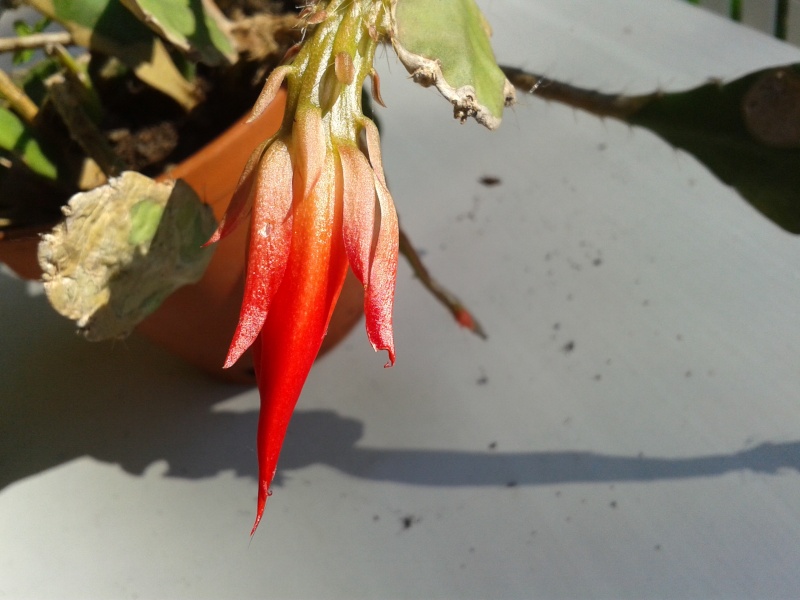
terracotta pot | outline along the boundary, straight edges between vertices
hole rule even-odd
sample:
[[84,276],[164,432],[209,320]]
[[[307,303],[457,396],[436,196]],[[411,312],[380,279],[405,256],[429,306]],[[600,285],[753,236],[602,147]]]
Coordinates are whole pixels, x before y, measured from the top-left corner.
[[[243,270],[248,228],[243,226],[219,243],[211,262],[203,278],[198,283],[180,288],[165,301],[160,308],[137,326],[137,331],[176,355],[214,375],[233,381],[248,383],[255,382],[251,356],[248,351],[230,370],[221,368],[237,322],[244,284]],[[257,121],[245,125],[244,118],[197,153],[167,172],[162,178],[183,178],[212,209],[219,220],[225,210],[246,162],[254,148],[277,131],[282,119],[286,96],[281,94]],[[341,340],[360,319],[363,311],[363,288],[350,272],[346,280],[320,352],[320,356]],[[40,279],[41,272],[36,261],[38,232],[13,239],[0,240],[0,261],[5,263],[20,276],[29,279]]]

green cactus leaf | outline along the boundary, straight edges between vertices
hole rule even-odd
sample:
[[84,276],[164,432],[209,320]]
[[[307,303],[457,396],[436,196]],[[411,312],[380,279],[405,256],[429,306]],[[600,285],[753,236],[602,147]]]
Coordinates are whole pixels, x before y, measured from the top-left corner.
[[124,337],[145,317],[150,314],[178,287],[201,279],[213,253],[213,247],[201,247],[215,229],[216,223],[210,208],[202,203],[192,189],[182,181],[158,183],[137,172],[126,172],[106,185],[74,196],[64,210],[66,220],[43,237],[39,247],[39,259],[48,300],[59,313],[76,321],[79,331],[92,341]]
[[[435,85],[444,96],[456,105],[456,117],[463,119],[472,115],[480,122],[492,129],[499,125],[505,106],[513,102],[513,89],[496,63],[490,42],[490,28],[474,0],[397,0],[393,8],[394,27],[393,43],[401,60],[417,81],[425,85]],[[471,104],[460,115],[458,102],[463,102],[466,96]]]
[[143,82],[171,97],[188,111],[197,104],[198,99],[194,85],[185,79],[174,63],[161,39],[140,21],[117,0],[23,0],[44,15],[58,22],[71,33],[77,44],[117,58],[133,70]]
[[166,2],[162,0],[120,0],[128,9],[150,28],[183,51],[192,59],[214,66],[227,62],[232,63],[236,61],[237,55],[233,42],[226,32],[228,28],[227,21],[217,7],[208,0],[184,0],[180,2]]

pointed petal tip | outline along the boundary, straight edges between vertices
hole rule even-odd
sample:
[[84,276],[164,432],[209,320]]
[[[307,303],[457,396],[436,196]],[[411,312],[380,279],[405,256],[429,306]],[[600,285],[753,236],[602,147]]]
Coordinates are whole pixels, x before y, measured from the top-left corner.
[[279,91],[287,75],[292,71],[292,67],[286,65],[275,68],[267,79],[262,90],[246,123],[251,123],[260,117],[269,105],[273,102]]
[[259,493],[256,517],[250,533],[250,538],[252,539],[262,519],[265,508],[266,502],[267,497],[271,495],[271,491],[267,491],[266,494]]
[[372,343],[373,348],[375,352],[387,351],[388,356],[388,361],[384,364],[384,368],[389,368],[393,367],[396,361],[396,357],[395,352],[393,341],[391,343],[387,344]]
[[250,533],[250,537],[252,538],[256,531],[262,519],[266,504],[268,498],[272,496],[272,491],[269,486],[271,483],[262,481],[260,484],[257,505],[257,510],[255,520]]
[[250,537],[252,538],[256,532],[257,529],[260,523],[262,517],[262,513],[260,512],[259,512],[256,517],[255,521],[253,525],[250,533]]
[[231,348],[226,358],[222,368],[227,369],[231,368],[239,359],[244,352],[235,352],[233,348]]
[[221,238],[220,228],[218,227],[216,231],[212,235],[205,243],[201,245],[201,248],[205,248],[219,241]]
[[229,348],[223,368],[227,369],[234,365],[244,353],[253,343],[261,330],[266,319],[267,312],[251,305],[243,305],[240,315],[240,320],[235,331],[233,339]]

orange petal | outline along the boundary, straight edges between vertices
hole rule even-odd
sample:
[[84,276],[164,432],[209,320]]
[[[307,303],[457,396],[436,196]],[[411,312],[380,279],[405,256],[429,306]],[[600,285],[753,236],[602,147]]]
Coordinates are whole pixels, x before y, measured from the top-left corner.
[[224,365],[225,369],[232,366],[254,341],[262,328],[272,299],[278,290],[285,271],[292,240],[292,180],[293,174],[291,160],[287,146],[279,141],[271,146],[259,169],[254,187],[254,198],[255,206],[251,222],[247,269],[243,301],[238,324]]

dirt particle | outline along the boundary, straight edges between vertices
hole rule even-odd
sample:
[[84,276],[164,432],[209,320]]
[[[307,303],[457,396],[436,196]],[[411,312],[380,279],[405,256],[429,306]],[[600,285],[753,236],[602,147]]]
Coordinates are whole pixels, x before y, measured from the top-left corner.
[[420,522],[421,518],[414,515],[406,515],[401,518],[401,523],[404,530],[408,530],[414,525]]
[[571,341],[567,342],[562,348],[562,351],[566,354],[568,354],[575,350],[575,342],[571,340]]
[[488,449],[491,450],[496,450],[497,446],[497,442],[495,440],[488,445]]
[[618,504],[616,500],[612,500],[609,504],[610,508],[615,509],[617,508]]
[[480,178],[479,181],[482,185],[489,187],[497,186],[502,183],[500,178],[495,176],[486,175]]

